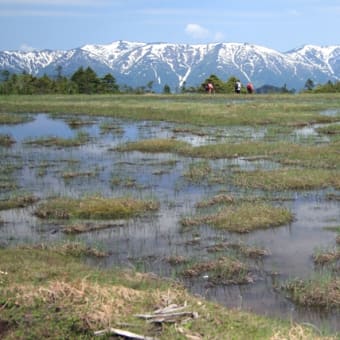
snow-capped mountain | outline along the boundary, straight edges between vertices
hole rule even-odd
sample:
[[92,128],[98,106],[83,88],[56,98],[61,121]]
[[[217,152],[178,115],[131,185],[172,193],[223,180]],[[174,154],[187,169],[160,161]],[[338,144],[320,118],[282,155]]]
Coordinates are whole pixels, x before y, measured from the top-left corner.
[[268,84],[282,87],[285,83],[288,88],[302,89],[308,77],[316,84],[340,80],[340,45],[324,47],[309,45],[284,53],[279,52],[262,46],[244,43],[217,43],[197,45],[162,43],[148,43],[121,41],[116,41],[107,45],[87,45],[67,51],[53,51],[49,50],[25,52],[17,51],[0,51],[0,70],[7,70],[11,72],[18,73],[25,71],[31,74],[40,76],[44,74],[54,76],[58,67],[62,69],[62,75],[69,76],[81,66],[85,68],[89,66],[100,76],[109,73],[113,74],[118,84],[135,87],[144,86],[152,81],[154,91],[161,91],[166,83],[174,91],[184,84],[188,87],[200,85],[209,75],[214,74],[225,81],[232,76],[236,76],[243,82],[252,81],[256,87]]

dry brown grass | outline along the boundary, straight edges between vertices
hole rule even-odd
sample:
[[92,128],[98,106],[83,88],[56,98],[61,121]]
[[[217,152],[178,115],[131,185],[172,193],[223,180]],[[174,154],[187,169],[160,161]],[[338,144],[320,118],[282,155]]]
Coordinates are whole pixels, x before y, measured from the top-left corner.
[[204,208],[218,204],[224,203],[224,204],[228,203],[232,203],[234,202],[234,198],[230,195],[222,194],[218,194],[220,195],[216,195],[204,201],[199,202],[196,204],[196,208]]
[[26,285],[25,286],[15,285],[11,286],[12,291],[16,292],[15,300],[18,305],[33,305],[37,298],[47,304],[56,304],[61,310],[73,310],[77,317],[83,321],[87,327],[94,330],[103,327],[107,327],[121,320],[122,315],[130,314],[133,306],[137,300],[143,297],[146,293],[122,286],[107,286],[91,283],[85,279],[75,282],[55,281],[49,282],[46,287],[42,286]]
[[283,333],[282,331],[279,331],[273,335],[270,339],[271,340],[325,340],[336,340],[337,338],[338,337],[328,336],[330,337],[316,335],[314,327],[310,329],[305,326],[305,328],[298,324],[296,324],[292,325],[292,326],[287,333]]
[[325,265],[338,260],[340,259],[340,249],[334,249],[334,250],[326,252],[320,253],[313,255],[313,259],[315,264],[320,265]]
[[305,281],[301,280],[295,280],[286,284],[284,288],[288,291],[292,300],[299,304],[304,306],[308,306],[324,308],[340,308],[340,277],[321,277],[319,278],[313,279]]

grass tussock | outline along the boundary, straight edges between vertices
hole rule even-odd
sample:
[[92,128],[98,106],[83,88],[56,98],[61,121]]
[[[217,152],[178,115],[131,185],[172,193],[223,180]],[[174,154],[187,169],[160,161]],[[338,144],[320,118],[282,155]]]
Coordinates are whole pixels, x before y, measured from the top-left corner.
[[227,204],[234,203],[235,201],[233,197],[233,196],[225,194],[218,194],[206,200],[199,202],[194,206],[197,208],[205,208],[216,205],[221,204]]
[[185,142],[172,139],[146,139],[148,140],[143,140],[135,142],[130,142],[115,148],[115,151],[125,152],[134,151],[153,153],[182,152],[189,147],[189,144]]
[[62,228],[62,231],[67,234],[76,234],[94,231],[122,226],[126,225],[126,221],[122,220],[116,220],[109,223],[97,222],[76,222],[66,226]]
[[0,210],[5,210],[26,207],[32,205],[38,201],[39,201],[39,198],[33,195],[32,195],[26,194],[28,195],[19,195],[15,196],[2,200],[0,200]]
[[9,147],[16,142],[14,138],[11,136],[7,134],[0,134],[0,146]]
[[196,162],[192,163],[189,165],[189,169],[184,173],[184,177],[190,181],[195,182],[201,182],[208,178],[211,174],[212,174],[213,170],[208,161],[206,160]]
[[319,252],[313,255],[313,260],[316,265],[320,265],[321,266],[330,264],[340,260],[340,249],[333,249],[333,250],[321,252]]
[[293,218],[292,214],[287,209],[273,206],[268,204],[260,203],[250,203],[246,202],[238,204],[224,207],[214,214],[206,215],[195,217],[184,218],[181,222],[184,227],[206,224],[222,229],[233,232],[242,233],[247,233],[259,229],[265,229],[279,226],[287,224],[291,222]]
[[152,201],[145,201],[132,198],[106,198],[98,196],[92,196],[79,199],[63,198],[51,199],[39,205],[35,212],[35,215],[41,218],[64,219],[78,218],[81,219],[120,219],[129,218],[140,215],[149,211],[156,211],[159,207],[159,203]]
[[336,308],[340,308],[340,278],[329,275],[324,275],[314,279],[306,280],[295,280],[288,283],[283,288],[288,292],[291,299],[295,302],[299,304],[304,306],[325,308],[327,309]]
[[65,147],[76,147],[81,146],[85,144],[89,141],[89,134],[86,132],[81,131],[77,133],[77,134],[74,138],[64,139],[66,138],[52,137],[40,138],[38,139],[26,141],[25,144],[37,146],[52,147],[62,148]]
[[211,253],[218,252],[223,252],[232,250],[234,252],[245,257],[255,259],[262,258],[271,254],[265,249],[252,246],[249,246],[245,244],[241,243],[221,242],[223,243],[218,243],[207,248],[207,252]]
[[62,173],[63,180],[64,179],[70,179],[78,177],[92,177],[96,176],[97,172],[95,171],[66,171]]
[[216,260],[213,260],[197,263],[194,264],[185,269],[182,273],[183,276],[188,278],[201,277],[206,277],[208,281],[214,284],[223,284],[227,285],[232,284],[242,284],[249,283],[253,282],[250,271],[249,267],[244,263],[236,259],[228,257],[222,257]]

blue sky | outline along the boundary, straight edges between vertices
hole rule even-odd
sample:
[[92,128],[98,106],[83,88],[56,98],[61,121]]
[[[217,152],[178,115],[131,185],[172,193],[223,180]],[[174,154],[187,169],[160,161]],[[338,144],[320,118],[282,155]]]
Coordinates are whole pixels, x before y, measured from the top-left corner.
[[327,45],[340,45],[340,0],[0,0],[0,50],[63,49],[70,49],[87,44],[108,44],[117,40],[125,40],[143,42],[163,42],[197,44],[213,42],[245,42],[265,46],[283,52],[306,44]]

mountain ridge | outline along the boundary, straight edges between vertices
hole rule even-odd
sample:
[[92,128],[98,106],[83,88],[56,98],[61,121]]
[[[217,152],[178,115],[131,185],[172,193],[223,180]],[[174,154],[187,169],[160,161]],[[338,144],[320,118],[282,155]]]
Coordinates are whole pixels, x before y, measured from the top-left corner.
[[154,91],[161,91],[166,84],[174,91],[178,91],[181,86],[198,86],[208,77],[213,74],[224,80],[232,76],[239,78],[243,83],[250,81],[257,87],[267,84],[278,86],[285,85],[290,88],[302,89],[307,79],[312,79],[315,84],[331,81],[340,81],[340,45],[320,46],[307,44],[286,52],[280,52],[264,46],[248,43],[226,42],[202,44],[182,44],[159,42],[155,43],[135,42],[118,40],[108,44],[87,44],[77,48],[66,50],[14,51],[0,51],[0,70],[7,70],[13,73],[25,72],[38,76],[45,74],[52,76],[56,75],[56,69],[61,66],[63,75],[70,76],[80,67],[90,67],[100,76],[110,72],[116,79],[118,84],[134,87],[144,86],[152,81]]

